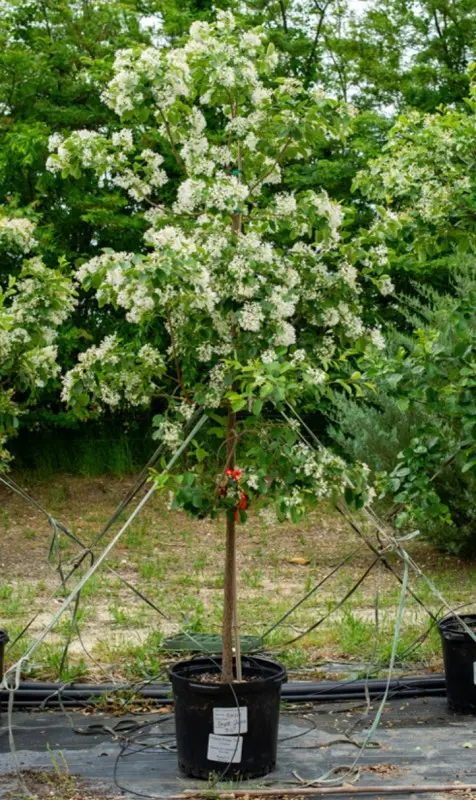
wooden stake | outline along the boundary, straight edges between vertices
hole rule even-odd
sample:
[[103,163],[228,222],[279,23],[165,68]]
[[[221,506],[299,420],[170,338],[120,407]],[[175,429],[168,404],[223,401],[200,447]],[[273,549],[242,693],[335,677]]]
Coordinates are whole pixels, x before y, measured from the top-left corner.
[[334,786],[330,787],[320,786],[296,788],[250,789],[244,789],[224,791],[188,791],[181,794],[169,796],[168,800],[190,800],[194,798],[203,798],[212,797],[216,800],[231,800],[242,797],[256,798],[265,797],[285,797],[343,795],[347,794],[358,795],[374,794],[379,796],[387,794],[399,794],[403,795],[427,793],[467,792],[476,790],[476,784],[468,784],[456,782],[452,784],[428,784],[400,785],[394,784],[390,785],[356,786],[347,783],[340,786]]

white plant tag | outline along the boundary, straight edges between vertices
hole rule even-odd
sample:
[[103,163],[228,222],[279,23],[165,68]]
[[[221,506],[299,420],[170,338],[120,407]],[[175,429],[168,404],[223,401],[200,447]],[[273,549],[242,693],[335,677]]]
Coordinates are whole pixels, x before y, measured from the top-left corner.
[[213,734],[234,735],[248,732],[248,720],[247,707],[243,707],[235,708],[213,708]]
[[209,734],[207,758],[210,761],[226,763],[240,763],[242,758],[242,752],[243,738],[240,736],[225,736],[214,734]]

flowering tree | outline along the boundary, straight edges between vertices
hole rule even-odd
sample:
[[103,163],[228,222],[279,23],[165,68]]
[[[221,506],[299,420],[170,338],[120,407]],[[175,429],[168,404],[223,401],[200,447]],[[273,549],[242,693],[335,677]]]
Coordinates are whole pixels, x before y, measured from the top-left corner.
[[434,114],[425,114],[414,110],[402,114],[391,129],[383,152],[358,175],[354,185],[375,205],[381,203],[386,205],[385,219],[393,221],[382,230],[382,237],[395,252],[394,268],[407,271],[414,275],[426,271],[431,275],[441,264],[446,265],[457,250],[461,253],[474,252],[476,245],[475,208],[476,74],[476,64],[469,70],[470,92],[464,108],[440,107]]
[[[57,348],[55,344],[58,328],[67,317],[74,306],[74,294],[71,281],[56,270],[47,268],[38,256],[26,260],[18,279],[10,278],[7,288],[0,290],[0,465],[3,469],[10,458],[5,443],[19,428],[19,419],[24,410],[48,381],[58,375],[60,368],[57,362]],[[2,216],[0,220],[0,251],[6,256],[16,256],[27,253],[35,246],[33,222],[23,218]]]
[[380,330],[366,328],[359,299],[361,279],[389,291],[386,262],[373,240],[346,241],[341,235],[345,212],[323,192],[304,191],[295,195],[284,190],[287,172],[297,162],[312,158],[314,145],[346,135],[353,115],[347,107],[325,97],[319,89],[305,90],[298,80],[277,77],[279,57],[259,30],[238,31],[232,14],[221,11],[215,24],[194,23],[184,47],[167,51],[150,48],[118,51],[112,79],[102,97],[124,120],[124,129],[111,135],[79,130],[68,138],[52,136],[49,169],[76,177],[85,168],[94,170],[102,184],[123,188],[149,223],[142,253],[108,251],[80,266],[77,277],[85,289],[95,290],[98,302],[124,310],[128,326],[81,354],[77,365],[65,376],[63,398],[83,415],[122,404],[145,405],[156,395],[169,395],[167,411],[155,418],[156,434],[172,452],[178,448],[197,406],[208,414],[209,423],[195,439],[177,473],[156,480],[169,488],[172,506],[202,517],[226,513],[226,542],[223,632],[223,680],[232,680],[232,621],[236,605],[235,523],[245,521],[247,506],[273,507],[278,518],[297,520],[309,503],[345,490],[364,503],[365,468],[351,468],[324,447],[313,448],[301,438],[297,423],[286,424],[279,412],[298,402],[313,408],[332,401],[333,388],[360,393],[366,376],[350,368],[349,359],[383,344]]

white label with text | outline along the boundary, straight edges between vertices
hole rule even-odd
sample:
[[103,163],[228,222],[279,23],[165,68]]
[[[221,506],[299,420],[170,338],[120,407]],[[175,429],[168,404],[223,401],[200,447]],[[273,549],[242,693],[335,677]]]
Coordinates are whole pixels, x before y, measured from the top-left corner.
[[242,758],[242,751],[243,739],[241,736],[237,736],[209,734],[207,760],[212,761],[226,763],[240,763]]
[[213,730],[214,734],[229,735],[234,735],[248,732],[248,720],[247,707],[235,708],[213,708]]

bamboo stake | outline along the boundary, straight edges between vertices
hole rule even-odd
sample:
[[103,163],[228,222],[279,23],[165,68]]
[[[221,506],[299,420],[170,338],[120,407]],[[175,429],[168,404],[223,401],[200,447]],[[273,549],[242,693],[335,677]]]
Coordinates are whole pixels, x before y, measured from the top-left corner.
[[381,785],[367,786],[356,786],[349,784],[328,787],[322,786],[296,788],[250,789],[243,789],[228,791],[188,791],[181,794],[169,796],[167,800],[192,800],[192,798],[213,798],[213,800],[231,800],[242,797],[256,798],[263,797],[286,797],[340,795],[346,794],[359,795],[373,794],[377,795],[390,794],[414,794],[446,792],[461,792],[476,791],[476,784],[468,784],[456,782],[452,784]]
[[242,682],[241,644],[240,646],[240,634],[238,618],[237,601],[237,580],[236,557],[236,546],[234,551],[235,560],[233,576],[233,628],[235,647],[236,678],[238,682]]

